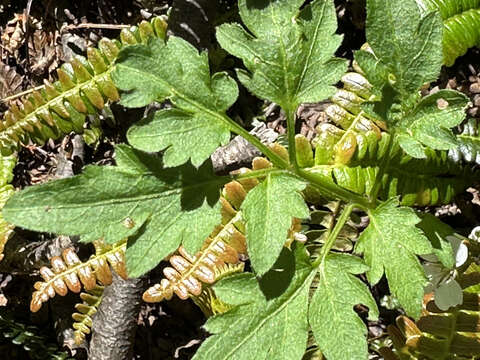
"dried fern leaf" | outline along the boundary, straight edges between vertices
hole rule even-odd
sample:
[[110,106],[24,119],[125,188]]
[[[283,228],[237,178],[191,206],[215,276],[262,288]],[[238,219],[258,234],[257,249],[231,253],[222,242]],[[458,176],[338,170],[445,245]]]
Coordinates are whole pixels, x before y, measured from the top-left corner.
[[45,266],[40,269],[40,274],[44,281],[35,282],[34,286],[36,290],[32,295],[30,310],[34,312],[38,311],[44,302],[53,297],[57,294],[63,296],[67,294],[69,290],[76,293],[80,292],[82,285],[88,291],[94,289],[98,283],[102,285],[109,285],[112,281],[111,266],[118,275],[125,279],[127,278],[125,263],[125,258],[126,240],[110,246],[101,245],[98,241],[95,246],[96,250],[96,254],[91,256],[89,260],[81,262],[74,250],[70,248],[64,250],[61,257],[56,256],[51,259],[51,269]]
[[244,241],[244,235],[235,227],[235,223],[241,220],[241,214],[237,214],[214,236],[207,239],[201,251],[194,256],[190,255],[183,247],[179,247],[178,254],[171,256],[169,260],[173,267],[167,267],[163,270],[165,277],[161,282],[148,289],[143,296],[144,301],[149,302],[159,302],[165,299],[170,300],[174,293],[183,301],[193,295],[198,297],[202,291],[202,283],[211,284],[216,281],[216,268],[223,266],[227,263],[232,264],[238,263],[239,257],[237,250],[228,244],[229,239],[233,237],[240,237],[240,241]]
[[3,119],[0,123],[0,149],[2,154],[8,155],[15,151],[20,143],[26,144],[30,140],[36,143],[42,144],[49,138],[57,138],[71,131],[82,132],[86,113],[95,113],[104,107],[106,101],[115,101],[119,100],[119,94],[110,77],[115,66],[114,62],[120,50],[124,46],[141,42],[145,42],[151,37],[165,38],[166,24],[162,18],[158,17],[149,22],[143,21],[137,28],[129,30],[123,29],[119,41],[113,41],[106,38],[100,40],[98,49],[91,48],[87,49],[87,58],[77,57],[57,70],[58,80],[52,84],[45,80],[45,87],[38,91],[33,91],[31,95],[24,99],[20,107],[13,104],[5,114]]
[[79,312],[72,313],[72,317],[74,321],[72,326],[74,329],[74,340],[77,345],[82,344],[85,340],[86,335],[90,334],[94,315],[97,311],[102,299],[104,290],[104,286],[97,285],[96,287],[86,292],[81,292],[80,297],[84,302],[75,305],[75,309]]

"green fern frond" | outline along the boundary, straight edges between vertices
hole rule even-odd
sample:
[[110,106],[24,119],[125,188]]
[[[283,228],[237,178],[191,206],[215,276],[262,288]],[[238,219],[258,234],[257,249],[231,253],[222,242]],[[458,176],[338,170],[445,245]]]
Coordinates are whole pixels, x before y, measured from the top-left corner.
[[127,278],[125,262],[125,258],[126,240],[111,245],[107,245],[100,242],[95,243],[96,253],[91,256],[89,260],[82,262],[72,248],[65,249],[62,254],[63,259],[57,255],[51,259],[51,269],[45,266],[40,269],[40,273],[44,281],[36,282],[34,286],[36,290],[32,295],[30,307],[32,312],[36,312],[41,308],[42,304],[57,294],[63,296],[67,294],[69,290],[76,293],[80,292],[82,285],[88,291],[94,289],[98,284],[105,285],[111,284],[112,280],[112,275],[110,267],[120,276],[125,279]]
[[480,0],[417,0],[417,2],[424,11],[438,10],[440,13],[444,22],[443,37],[443,42],[444,62],[446,66],[452,66],[458,57],[464,55],[469,48],[480,44]]
[[13,169],[16,163],[16,158],[12,156],[4,157],[0,155],[0,261],[4,258],[3,251],[6,243],[9,239],[13,231],[14,226],[6,222],[1,215],[1,210],[8,199],[14,194],[14,190],[13,186],[9,184],[13,178]]
[[[57,344],[55,344],[42,334],[46,333],[35,326],[29,325],[24,325],[12,316],[3,314],[0,314],[0,336],[5,338],[10,339],[11,343],[17,346],[21,346],[29,355],[29,359],[40,360],[74,360],[65,352],[60,350]],[[2,352],[4,358],[9,355]]]
[[457,139],[459,143],[459,148],[449,151],[449,155],[451,159],[455,162],[459,162],[463,161],[469,163],[474,163],[480,166],[480,133],[479,131],[480,123],[478,119],[471,118],[464,124],[461,133],[457,135]]
[[85,340],[86,335],[90,334],[92,325],[93,317],[97,310],[103,298],[104,287],[98,284],[96,287],[86,292],[81,292],[80,297],[84,302],[75,305],[75,307],[78,312],[73,313],[72,316],[73,320],[75,321],[72,326],[74,329],[74,340],[77,345],[82,344]]
[[120,98],[118,92],[109,75],[115,67],[115,60],[121,48],[127,45],[148,41],[151,37],[165,38],[166,23],[160,16],[149,22],[143,21],[138,27],[130,30],[123,29],[119,40],[112,41],[106,38],[100,40],[98,49],[92,48],[87,49],[87,58],[77,57],[57,70],[58,80],[52,84],[46,81],[43,89],[34,92],[23,101],[20,107],[14,104],[9,108],[0,124],[0,149],[2,154],[9,155],[15,151],[20,143],[26,144],[30,140],[41,145],[49,138],[57,138],[72,131],[82,133],[86,114],[94,113],[104,108],[105,101],[116,101]]

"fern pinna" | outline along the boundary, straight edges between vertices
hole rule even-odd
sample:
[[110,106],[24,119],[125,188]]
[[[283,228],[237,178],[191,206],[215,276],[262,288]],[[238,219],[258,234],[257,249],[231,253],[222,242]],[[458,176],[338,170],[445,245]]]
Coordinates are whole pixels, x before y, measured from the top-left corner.
[[452,66],[456,59],[460,56],[464,55],[469,48],[480,45],[480,1],[476,0],[417,0],[418,5],[425,11],[439,10],[444,22],[443,44],[444,62],[446,66]]
[[51,269],[47,267],[42,267],[39,272],[44,281],[36,282],[34,286],[36,290],[32,295],[30,307],[32,312],[38,311],[44,303],[57,294],[64,296],[70,291],[77,293],[81,292],[82,284],[88,292],[93,289],[100,283],[102,285],[109,285],[112,281],[111,266],[118,275],[125,279],[127,278],[124,256],[126,241],[124,241],[110,246],[99,242],[95,242],[96,252],[89,260],[82,262],[72,248],[65,249],[60,257],[56,256],[51,259]]

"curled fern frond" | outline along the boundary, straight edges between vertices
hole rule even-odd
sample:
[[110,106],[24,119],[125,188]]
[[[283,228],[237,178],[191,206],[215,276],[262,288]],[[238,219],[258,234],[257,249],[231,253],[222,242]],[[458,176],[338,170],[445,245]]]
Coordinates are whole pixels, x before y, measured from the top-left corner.
[[77,57],[57,70],[58,80],[52,84],[46,81],[43,89],[34,92],[23,101],[20,107],[14,104],[9,108],[0,124],[0,149],[2,154],[8,155],[14,152],[20,143],[26,144],[30,140],[42,145],[48,138],[57,138],[72,131],[82,132],[86,114],[96,112],[104,107],[106,101],[115,101],[119,100],[119,94],[110,77],[115,66],[114,62],[120,50],[124,46],[141,42],[145,42],[152,37],[165,38],[166,24],[162,18],[158,17],[149,22],[143,21],[137,28],[129,30],[123,29],[119,41],[113,41],[106,38],[100,40],[98,49],[92,48],[87,49],[87,58]]
[[86,292],[81,292],[80,297],[84,302],[75,305],[75,307],[78,312],[73,313],[72,316],[74,322],[72,326],[74,329],[74,340],[77,345],[82,344],[85,340],[86,335],[90,334],[92,325],[93,317],[97,310],[102,300],[104,290],[104,286],[97,285],[96,287]]
[[469,163],[475,163],[480,166],[480,137],[479,128],[480,124],[478,120],[471,118],[464,124],[461,133],[457,135],[457,139],[459,143],[459,147],[455,149],[449,151],[449,156],[452,160],[456,162],[463,161]]
[[36,290],[32,295],[30,307],[31,311],[35,312],[39,310],[44,302],[53,297],[57,294],[63,296],[67,294],[69,290],[76,293],[80,292],[82,285],[88,291],[94,289],[99,282],[102,285],[109,285],[112,281],[112,275],[110,267],[113,268],[118,275],[125,279],[127,278],[125,263],[125,256],[126,240],[110,246],[102,244],[98,242],[95,244],[96,254],[91,256],[89,260],[82,262],[72,248],[65,249],[62,254],[62,257],[56,256],[51,259],[51,269],[47,267],[42,267],[39,272],[44,281],[36,282],[34,286]]
[[443,40],[443,44],[444,62],[446,66],[452,66],[456,59],[460,56],[464,55],[470,47],[477,46],[480,42],[480,0],[416,0],[420,7],[425,11],[439,10],[444,21]]
[[[7,200],[14,194],[14,190],[13,186],[9,184],[13,177],[13,169],[16,163],[16,158],[12,156],[4,157],[0,155],[0,212],[3,207]],[[0,262],[4,256],[3,251],[6,243],[10,238],[13,231],[14,226],[6,222],[3,218],[0,213]]]

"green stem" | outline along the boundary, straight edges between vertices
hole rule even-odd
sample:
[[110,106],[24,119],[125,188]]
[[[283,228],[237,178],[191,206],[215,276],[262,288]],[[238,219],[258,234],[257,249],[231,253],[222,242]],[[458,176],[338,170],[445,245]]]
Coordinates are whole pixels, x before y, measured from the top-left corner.
[[274,174],[287,173],[288,171],[284,169],[270,168],[266,168],[268,169],[263,169],[250,171],[243,173],[234,173],[236,172],[224,177],[232,180],[247,179],[252,178],[266,177],[269,174]]
[[286,109],[287,124],[288,142],[288,146],[289,160],[293,165],[295,170],[298,172],[299,168],[297,161],[296,154],[296,149],[295,136],[296,134],[295,130],[296,116],[296,111],[294,110]]
[[345,224],[348,220],[353,210],[356,206],[356,204],[349,204],[342,212],[340,216],[337,221],[333,230],[329,235],[321,251],[320,256],[316,259],[312,265],[315,267],[319,266],[323,262],[333,246],[337,238]]

